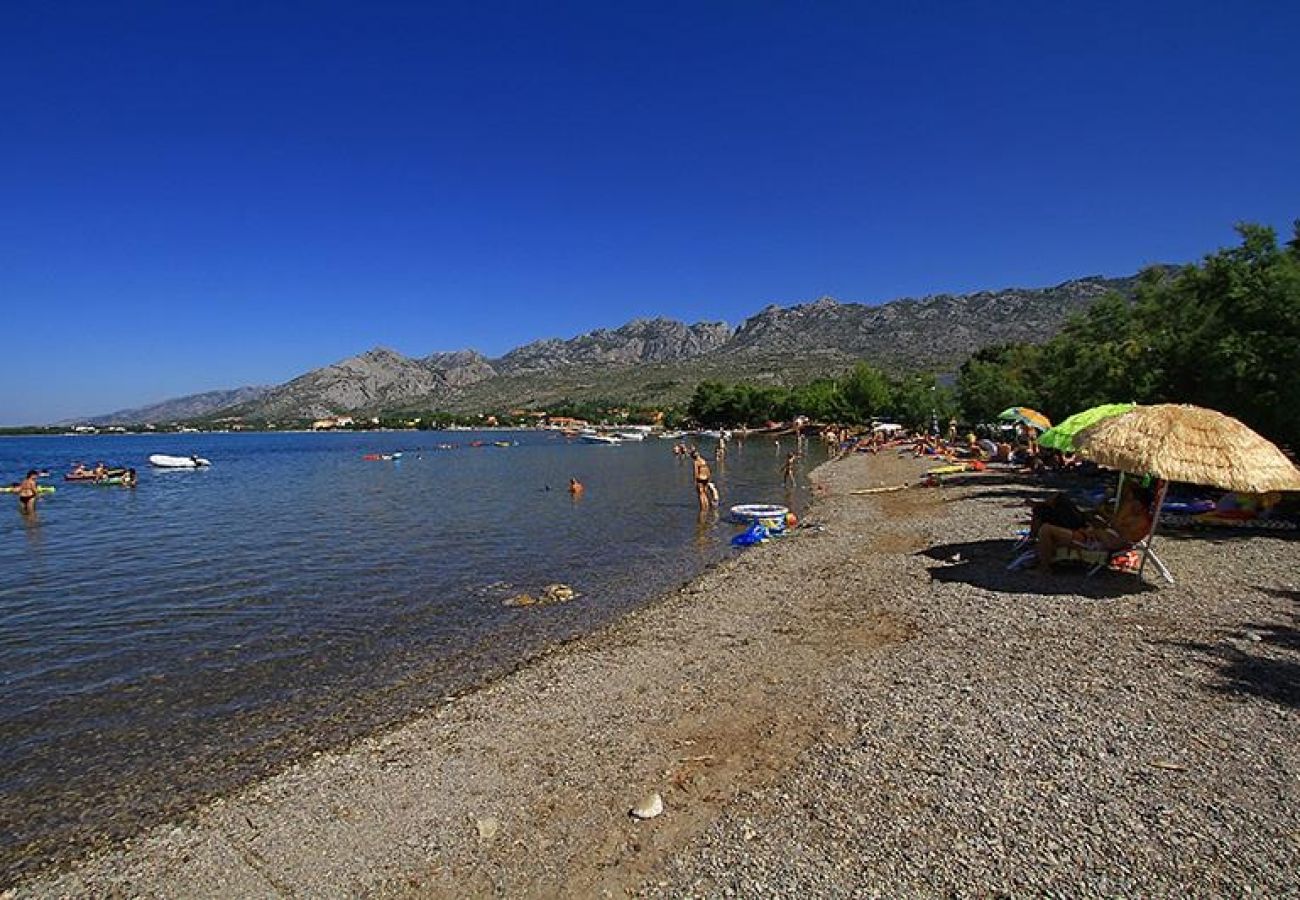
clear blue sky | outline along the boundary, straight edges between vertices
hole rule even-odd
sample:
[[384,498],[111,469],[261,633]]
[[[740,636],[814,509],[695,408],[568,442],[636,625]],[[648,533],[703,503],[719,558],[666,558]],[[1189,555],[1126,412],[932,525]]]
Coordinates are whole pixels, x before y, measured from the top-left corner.
[[1044,285],[1087,274],[1127,274],[1152,261],[1190,261],[1232,241],[1235,221],[1259,221],[1286,232],[1300,212],[1300,78],[1295,51],[1300,5],[1284,3],[811,3],[713,2],[327,3],[57,2],[7,3],[0,12],[0,292],[10,339],[0,360],[0,423],[48,422],[210,389],[279,381],[380,344],[413,355],[471,346],[493,356],[537,337],[566,336],[648,315],[737,323],[769,302],[792,304],[827,294],[864,303],[944,291]]

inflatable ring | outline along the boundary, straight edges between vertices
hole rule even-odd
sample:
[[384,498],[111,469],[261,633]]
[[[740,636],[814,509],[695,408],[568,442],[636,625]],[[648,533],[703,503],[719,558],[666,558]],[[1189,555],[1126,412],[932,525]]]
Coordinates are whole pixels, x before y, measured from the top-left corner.
[[748,523],[772,520],[784,524],[789,511],[787,507],[779,505],[763,504],[743,504],[730,507],[730,516],[734,521]]

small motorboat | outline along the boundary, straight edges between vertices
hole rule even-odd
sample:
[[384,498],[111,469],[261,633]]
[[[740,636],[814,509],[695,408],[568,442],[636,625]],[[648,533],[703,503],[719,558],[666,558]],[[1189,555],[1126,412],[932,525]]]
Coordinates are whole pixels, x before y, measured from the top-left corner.
[[159,468],[180,469],[196,469],[210,466],[211,464],[209,460],[195,456],[176,456],[161,454],[149,455],[148,460],[151,465]]
[[615,437],[622,441],[643,441],[645,437],[645,433],[640,431],[620,431],[615,433]]
[[593,444],[604,445],[617,445],[623,442],[618,437],[592,432],[590,433],[582,433],[580,436],[582,441]]

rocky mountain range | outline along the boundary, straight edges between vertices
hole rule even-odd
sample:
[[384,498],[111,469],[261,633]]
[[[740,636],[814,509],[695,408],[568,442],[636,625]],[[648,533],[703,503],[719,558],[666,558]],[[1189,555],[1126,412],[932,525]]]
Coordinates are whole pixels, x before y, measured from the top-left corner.
[[642,405],[683,403],[702,379],[792,384],[839,373],[862,359],[888,371],[952,371],[972,351],[997,342],[1047,340],[1067,319],[1110,291],[1131,297],[1137,278],[1087,277],[1040,289],[1014,289],[897,300],[878,305],[840,302],[830,298],[791,307],[769,306],[733,329],[721,322],[684,323],[663,318],[635,320],[617,329],[600,329],[567,340],[550,338],[523,345],[494,360],[468,349],[412,358],[382,347],[312,371],[276,387],[240,389],[251,393],[214,406],[215,392],[103,417],[99,421],[156,422],[231,415],[270,420],[308,419],[341,414],[442,410],[460,412],[544,407],[562,400],[601,400]]
[[254,402],[272,390],[273,386],[252,386],[228,390],[211,391],[172,399],[141,407],[121,410],[87,419],[77,419],[59,423],[67,425],[80,423],[95,424],[151,424],[192,420],[204,418],[231,407]]

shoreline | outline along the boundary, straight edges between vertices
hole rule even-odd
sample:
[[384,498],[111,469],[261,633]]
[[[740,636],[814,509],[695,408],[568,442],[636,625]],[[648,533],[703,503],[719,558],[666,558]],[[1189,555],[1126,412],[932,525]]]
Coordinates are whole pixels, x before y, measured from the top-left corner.
[[[13,896],[381,895],[781,893],[1104,892],[1166,893],[1178,888],[1283,890],[1300,859],[1300,723],[1284,670],[1278,696],[1216,688],[1221,671],[1199,659],[1224,638],[1239,653],[1267,651],[1287,663],[1284,627],[1295,627],[1297,543],[1262,535],[1227,548],[1242,569],[1226,571],[1211,546],[1205,583],[1151,591],[1122,576],[1003,574],[1011,499],[1026,491],[1001,475],[943,488],[854,497],[851,489],[915,479],[929,463],[887,455],[828,462],[811,474],[824,491],[807,520],[824,524],[729,558],[641,610],[552,649],[437,711],[337,752],[324,753],[108,851],[17,885]],[[1210,542],[1170,542],[1166,559],[1176,571],[1194,566]],[[626,810],[654,790],[664,798],[665,815],[638,824]],[[1186,854],[1187,835],[1211,835],[1198,855]],[[1179,827],[1162,835],[1163,814]]]

